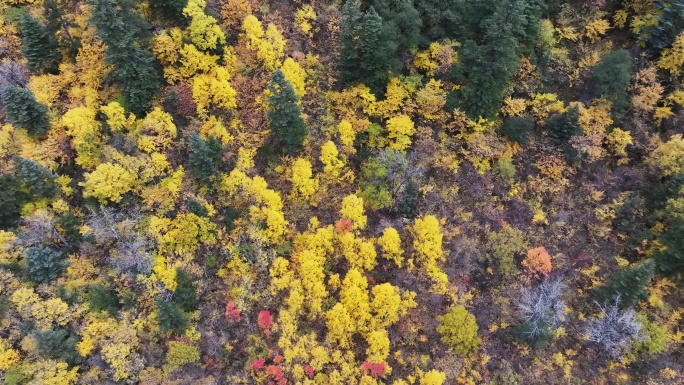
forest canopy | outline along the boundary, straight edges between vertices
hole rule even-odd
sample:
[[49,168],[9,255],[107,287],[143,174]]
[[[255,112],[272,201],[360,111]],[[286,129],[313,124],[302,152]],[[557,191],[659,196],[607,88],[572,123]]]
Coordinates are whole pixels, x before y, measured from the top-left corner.
[[81,385],[104,384],[173,385],[350,385],[683,384],[684,244],[684,0],[3,0],[0,11],[0,382],[10,385]]

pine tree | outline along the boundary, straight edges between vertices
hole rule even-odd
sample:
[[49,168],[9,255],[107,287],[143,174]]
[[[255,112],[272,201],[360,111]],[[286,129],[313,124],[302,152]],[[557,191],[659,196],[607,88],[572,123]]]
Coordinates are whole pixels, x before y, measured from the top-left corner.
[[173,296],[173,302],[180,308],[185,311],[190,312],[197,310],[198,305],[198,301],[193,277],[181,269],[177,269],[176,282],[177,280],[177,286]]
[[285,78],[282,72],[279,70],[274,73],[271,81],[267,86],[270,96],[267,101],[268,107],[267,115],[269,120],[271,132],[275,141],[282,151],[288,153],[292,153],[302,147],[308,131],[304,121],[301,116],[301,110],[298,104],[299,99],[295,93],[293,88]]
[[422,22],[417,10],[414,7],[412,0],[372,0],[371,4],[383,20],[384,34],[386,38],[392,38],[399,43],[400,49],[405,49],[417,46],[420,40],[420,33]]
[[71,27],[77,26],[77,24],[69,20],[58,4],[55,0],[45,0],[43,4],[43,15],[46,21],[47,21],[46,28],[47,33],[53,36],[58,36],[60,47],[66,49],[69,57],[73,59],[77,54],[81,46],[80,39],[79,37],[73,37],[69,31],[70,26]]
[[0,94],[6,115],[6,121],[14,125],[15,127],[27,130],[28,134],[33,137],[39,136],[45,134],[50,128],[50,124],[47,107],[36,100],[32,92],[28,89],[11,86],[3,89]]
[[201,183],[205,185],[211,185],[215,177],[219,172],[219,168],[223,154],[223,148],[218,140],[211,135],[206,142],[196,133],[191,136],[189,143],[190,153],[188,158],[190,171],[192,169],[193,176]]
[[150,36],[149,25],[140,15],[135,12],[135,4],[129,0],[92,0],[93,9],[90,21],[97,27],[97,35],[107,46],[105,53],[105,60],[107,64],[114,66],[113,74],[116,80],[123,88],[124,97],[130,108],[134,113],[141,115],[149,109],[150,102],[160,91],[162,84],[162,79],[159,64],[152,53],[146,46]]
[[61,55],[58,49],[58,42],[54,34],[27,13],[23,13],[21,26],[22,32],[22,51],[27,61],[27,66],[32,73],[37,74],[49,73],[54,74],[58,73],[58,67],[61,60]]
[[637,304],[638,300],[646,298],[648,294],[644,287],[649,283],[655,272],[655,264],[653,260],[649,260],[644,263],[639,265],[631,266],[622,269],[616,272],[610,279],[603,291],[603,295],[606,301],[609,301],[619,295],[622,308],[630,308]]
[[116,315],[119,304],[117,297],[109,291],[104,286],[98,285],[91,285],[88,289],[88,302],[90,311],[97,312],[105,311],[112,315]]
[[554,141],[558,145],[567,143],[569,139],[573,136],[582,134],[582,130],[578,123],[579,117],[579,110],[577,106],[574,106],[564,113],[555,115],[550,118],[548,122],[549,131],[549,135]]
[[36,162],[30,159],[23,158],[15,155],[13,158],[14,171],[17,176],[22,182],[24,188],[33,199],[48,198],[54,198],[59,194],[60,190],[59,186],[56,182],[57,176],[50,170]]

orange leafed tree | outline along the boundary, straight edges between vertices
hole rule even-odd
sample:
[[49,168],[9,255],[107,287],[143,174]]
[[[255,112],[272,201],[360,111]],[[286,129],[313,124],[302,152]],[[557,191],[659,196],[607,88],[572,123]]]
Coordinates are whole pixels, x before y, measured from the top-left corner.
[[526,269],[528,273],[536,278],[540,278],[549,274],[552,269],[551,257],[544,246],[528,250],[527,255],[522,264]]

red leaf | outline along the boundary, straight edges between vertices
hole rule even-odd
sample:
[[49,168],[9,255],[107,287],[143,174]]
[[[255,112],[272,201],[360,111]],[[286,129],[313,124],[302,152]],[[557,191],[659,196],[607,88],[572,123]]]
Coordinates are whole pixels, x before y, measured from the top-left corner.
[[265,363],[265,358],[259,358],[251,363],[250,365],[252,369],[256,371],[261,369],[264,367]]
[[227,321],[232,322],[237,322],[240,320],[240,316],[241,314],[240,310],[235,307],[235,305],[234,301],[230,300],[226,303],[226,309],[225,316]]
[[258,318],[258,326],[263,330],[265,334],[270,335],[271,331],[270,332],[270,328],[272,324],[272,318],[270,312],[267,310],[263,310],[259,313]]

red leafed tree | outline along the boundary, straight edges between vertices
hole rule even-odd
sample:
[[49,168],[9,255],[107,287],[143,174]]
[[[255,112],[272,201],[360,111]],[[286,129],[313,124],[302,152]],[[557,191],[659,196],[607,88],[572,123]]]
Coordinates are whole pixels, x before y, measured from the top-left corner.
[[262,357],[262,358],[257,359],[250,363],[251,368],[256,371],[260,370],[264,367],[265,363],[265,358]]
[[241,314],[240,310],[235,307],[235,305],[234,301],[230,300],[226,303],[226,307],[225,316],[227,321],[232,322],[237,322],[240,320],[240,316]]
[[266,335],[270,335],[271,333],[272,318],[269,310],[263,310],[259,313],[258,318],[258,326],[263,330]]
[[536,278],[541,278],[549,274],[552,269],[551,257],[544,247],[538,247],[528,251],[526,258],[523,260],[522,265],[525,267],[529,274]]
[[304,368],[305,374],[311,379],[313,379],[315,373],[313,367],[309,366],[311,365],[306,365]]
[[378,363],[374,364],[367,361],[364,361],[361,366],[361,370],[367,375],[371,375],[372,377],[376,379],[384,374],[385,370],[385,363]]
[[275,384],[279,385],[283,385],[287,384],[287,380],[284,376],[284,373],[280,367],[281,366],[274,365],[270,365],[266,367],[266,374],[273,378],[275,380]]
[[353,221],[352,220],[343,218],[338,221],[336,225],[336,231],[339,233],[344,233],[348,232],[352,230]]

